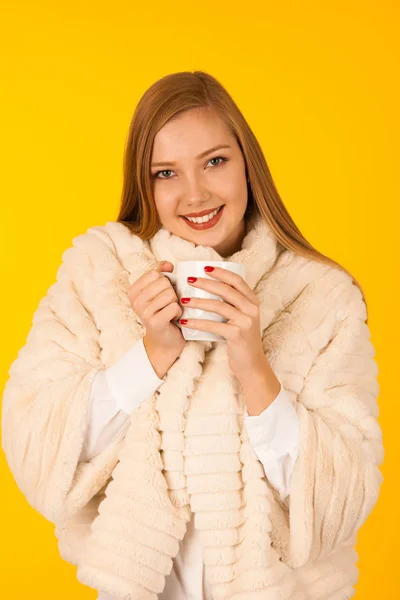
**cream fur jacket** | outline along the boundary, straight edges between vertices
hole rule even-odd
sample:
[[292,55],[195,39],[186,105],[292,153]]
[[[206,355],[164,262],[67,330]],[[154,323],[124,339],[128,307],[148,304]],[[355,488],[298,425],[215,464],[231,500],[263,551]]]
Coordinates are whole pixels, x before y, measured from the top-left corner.
[[[62,558],[76,565],[78,581],[121,600],[154,600],[161,594],[192,513],[201,541],[206,572],[215,600],[343,600],[353,597],[358,576],[356,544],[358,531],[376,505],[382,481],[383,443],[378,421],[378,373],[362,295],[346,273],[284,249],[258,213],[247,227],[241,250],[224,259],[211,247],[198,246],[161,228],[149,242],[142,241],[119,222],[93,227],[73,240],[72,246],[64,252],[56,281],[38,305],[26,343],[10,367],[2,402],[2,445],[13,477],[30,504],[54,525]],[[121,437],[89,462],[79,462],[87,424],[91,383],[97,372],[112,364],[146,332],[130,305],[127,294],[130,285],[159,261],[204,260],[234,260],[246,265],[246,281],[260,299],[261,338],[267,358],[298,412],[301,434],[300,452],[293,471],[290,498],[283,504],[252,449],[244,424],[245,402],[240,388],[227,363],[226,343],[187,341],[181,354],[165,376],[162,385],[133,412]]]

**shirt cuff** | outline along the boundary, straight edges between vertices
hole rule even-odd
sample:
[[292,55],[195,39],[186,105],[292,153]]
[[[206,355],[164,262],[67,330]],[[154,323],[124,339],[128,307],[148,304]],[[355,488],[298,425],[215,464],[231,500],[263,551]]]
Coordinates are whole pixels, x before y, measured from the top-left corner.
[[108,387],[117,404],[120,409],[129,414],[140,405],[142,401],[154,393],[164,380],[159,378],[156,373],[147,354],[142,338],[140,338],[119,360],[104,371]]
[[249,436],[251,442],[254,449],[264,446],[268,446],[269,450],[279,454],[291,452],[298,448],[300,428],[297,413],[285,390],[281,384],[281,389],[274,401],[259,415],[250,416],[245,409],[244,420]]

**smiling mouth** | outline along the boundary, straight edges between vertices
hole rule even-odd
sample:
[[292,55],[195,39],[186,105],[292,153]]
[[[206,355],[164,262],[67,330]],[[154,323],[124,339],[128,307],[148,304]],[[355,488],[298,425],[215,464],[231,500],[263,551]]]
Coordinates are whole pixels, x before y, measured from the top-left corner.
[[221,218],[221,216],[224,210],[225,205],[222,205],[218,210],[216,214],[209,220],[204,222],[198,223],[191,221],[182,215],[181,217],[185,222],[187,226],[194,230],[200,231],[210,229],[217,225]]
[[[207,214],[210,214],[214,212],[215,211],[217,211],[216,215],[217,214],[220,212],[224,205],[222,205],[214,209],[208,213],[204,215],[201,216],[203,217],[189,217],[192,218],[201,218],[207,216]],[[180,215],[180,217],[185,218],[183,219],[189,220],[187,216],[183,215]]]

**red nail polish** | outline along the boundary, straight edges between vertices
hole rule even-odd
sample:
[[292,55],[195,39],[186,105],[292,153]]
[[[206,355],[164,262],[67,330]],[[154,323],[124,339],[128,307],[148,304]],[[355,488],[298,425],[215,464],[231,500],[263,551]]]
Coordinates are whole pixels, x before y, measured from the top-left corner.
[[190,302],[190,298],[186,297],[182,297],[181,300],[182,303],[186,303]]
[[182,319],[181,318],[180,323],[184,325],[185,324],[187,324],[187,319]]
[[187,280],[189,283],[193,283],[197,281],[197,277],[188,277]]
[[211,266],[208,266],[204,267],[204,270],[207,272],[212,272],[214,269],[215,268]]

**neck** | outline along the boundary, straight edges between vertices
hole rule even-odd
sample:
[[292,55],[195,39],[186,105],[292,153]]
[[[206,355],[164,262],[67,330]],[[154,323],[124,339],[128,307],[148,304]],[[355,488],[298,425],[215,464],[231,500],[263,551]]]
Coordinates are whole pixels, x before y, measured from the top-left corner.
[[219,253],[221,257],[226,258],[232,256],[236,252],[240,250],[242,246],[242,242],[246,234],[247,230],[245,219],[242,220],[226,239],[220,244],[212,247]]

